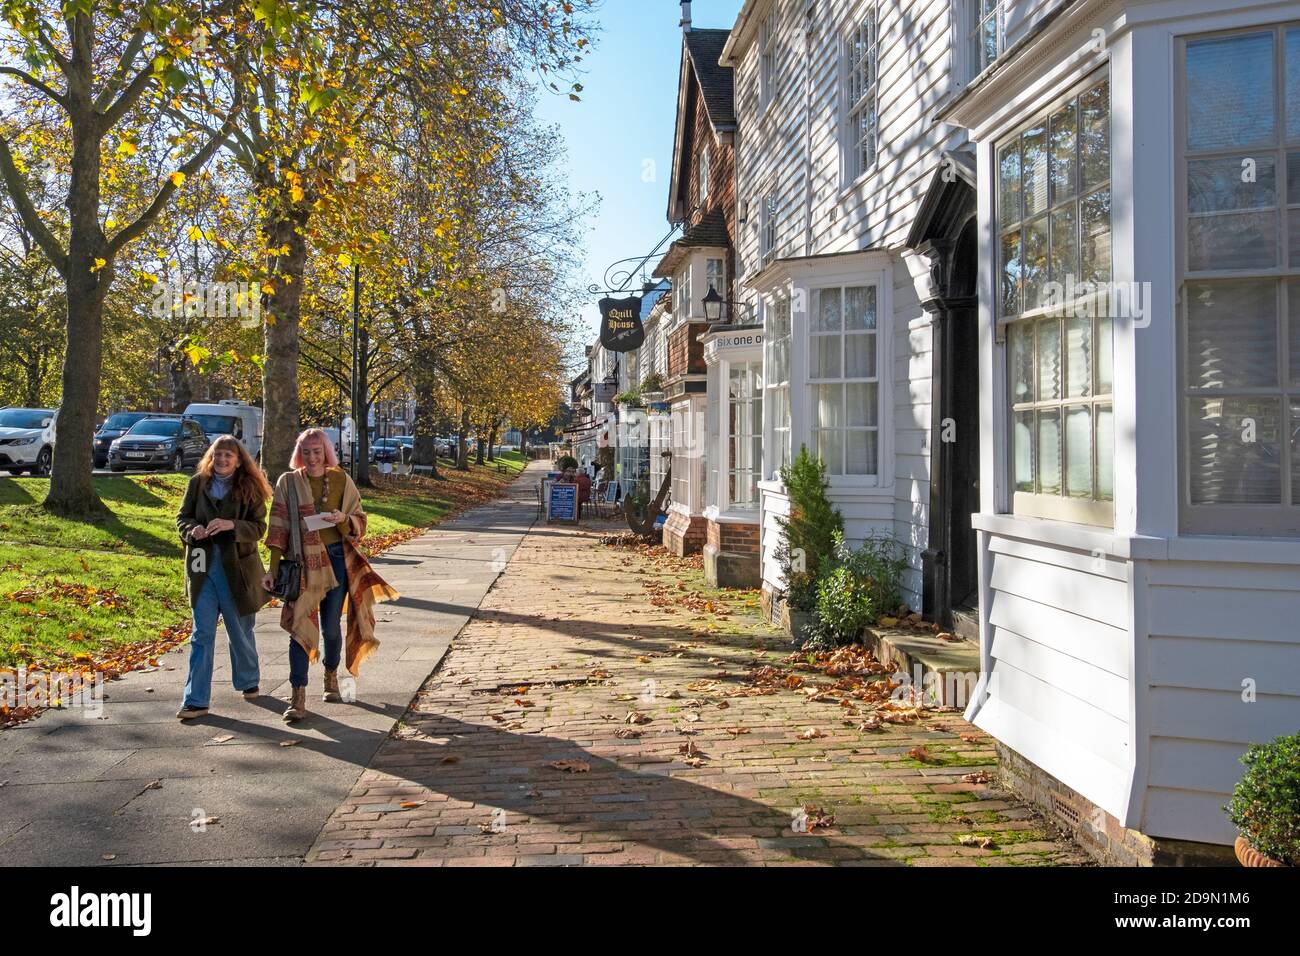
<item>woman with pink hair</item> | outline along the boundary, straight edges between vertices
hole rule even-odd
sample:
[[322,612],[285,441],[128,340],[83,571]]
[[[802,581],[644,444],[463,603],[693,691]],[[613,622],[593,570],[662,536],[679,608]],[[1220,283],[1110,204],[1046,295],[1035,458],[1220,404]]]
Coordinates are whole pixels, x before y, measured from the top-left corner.
[[[323,701],[332,703],[342,700],[337,673],[343,650],[342,613],[346,597],[348,610],[346,664],[354,678],[361,662],[379,645],[374,636],[373,603],[399,596],[372,568],[357,546],[365,534],[367,520],[358,490],[349,475],[340,468],[333,444],[323,430],[311,427],[299,434],[290,462],[291,469],[278,479],[273,496],[267,542],[271,557],[270,570],[261,583],[268,590],[273,589],[280,563],[292,544],[292,522],[298,522],[301,580],[298,596],[285,602],[280,625],[289,633],[291,701],[283,719],[288,723],[305,718],[309,665],[318,659],[323,634],[325,671]],[[297,514],[291,514],[290,499],[296,500]]]

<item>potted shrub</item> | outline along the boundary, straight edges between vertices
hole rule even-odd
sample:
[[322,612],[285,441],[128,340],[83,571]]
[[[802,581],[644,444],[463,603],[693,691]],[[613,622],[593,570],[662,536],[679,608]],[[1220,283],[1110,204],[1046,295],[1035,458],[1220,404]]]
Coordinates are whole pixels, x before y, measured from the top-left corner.
[[1300,866],[1300,732],[1294,735],[1277,737],[1272,743],[1251,746],[1240,759],[1247,769],[1234,789],[1232,800],[1225,809],[1230,820],[1239,831],[1235,846],[1237,858],[1245,866]]
[[561,471],[566,471],[572,469],[576,469],[580,466],[577,459],[571,455],[563,455],[556,462],[556,470]]
[[802,446],[794,461],[779,471],[791,506],[789,516],[777,519],[781,538],[776,554],[786,586],[782,608],[782,624],[793,639],[800,643],[808,639],[815,619],[818,585],[825,566],[833,561],[837,533],[843,535],[843,518],[833,507],[826,493],[828,486],[824,463],[809,454]]

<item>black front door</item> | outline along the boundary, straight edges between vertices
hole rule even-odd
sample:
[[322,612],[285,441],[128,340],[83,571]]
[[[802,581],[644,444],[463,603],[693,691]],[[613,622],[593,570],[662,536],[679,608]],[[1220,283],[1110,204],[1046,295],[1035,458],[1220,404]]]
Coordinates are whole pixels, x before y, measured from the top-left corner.
[[978,312],[974,307],[966,306],[952,310],[949,320],[953,346],[951,355],[952,403],[950,410],[954,439],[948,476],[949,580],[948,584],[949,608],[976,608],[978,590],[976,537],[971,525],[971,515],[979,510],[978,478],[980,461],[979,437]]

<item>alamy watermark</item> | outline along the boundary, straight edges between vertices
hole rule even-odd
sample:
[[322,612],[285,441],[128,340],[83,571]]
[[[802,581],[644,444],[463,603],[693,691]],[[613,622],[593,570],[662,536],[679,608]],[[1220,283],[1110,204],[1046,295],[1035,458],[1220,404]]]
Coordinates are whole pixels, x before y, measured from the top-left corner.
[[1147,328],[1151,321],[1151,282],[1080,281],[1073,275],[1067,274],[1062,281],[1050,280],[1043,285],[1041,306],[1055,313],[1074,318],[1109,318],[1130,319],[1134,328]]
[[104,676],[101,672],[59,671],[30,671],[24,667],[0,670],[0,703],[14,710],[26,708],[82,709],[84,718],[93,719],[102,716],[104,699]]
[[226,318],[238,318],[242,327],[253,328],[261,322],[261,289],[257,283],[229,281],[225,282],[194,280],[182,281],[174,279],[158,282],[154,287],[154,296],[151,306],[151,314],[158,319],[177,316],[217,319]]

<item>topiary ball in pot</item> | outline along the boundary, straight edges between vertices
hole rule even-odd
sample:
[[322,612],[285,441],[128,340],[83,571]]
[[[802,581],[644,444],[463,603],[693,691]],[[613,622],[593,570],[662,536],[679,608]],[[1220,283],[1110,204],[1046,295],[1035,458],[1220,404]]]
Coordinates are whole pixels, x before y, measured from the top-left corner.
[[1277,737],[1272,743],[1252,746],[1239,758],[1247,768],[1234,789],[1233,797],[1225,809],[1230,820],[1239,831],[1236,848],[1239,861],[1248,866],[1300,866],[1300,732],[1294,735]]

